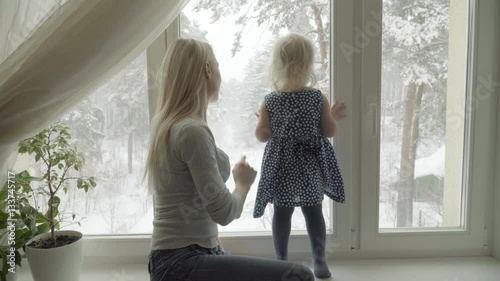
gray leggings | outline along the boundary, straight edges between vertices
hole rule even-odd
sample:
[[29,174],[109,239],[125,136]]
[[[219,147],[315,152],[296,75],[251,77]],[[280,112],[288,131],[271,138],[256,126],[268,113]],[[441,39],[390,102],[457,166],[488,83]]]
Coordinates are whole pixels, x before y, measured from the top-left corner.
[[306,266],[290,262],[245,256],[231,256],[217,248],[208,249],[194,244],[183,248],[168,250],[155,250],[150,253],[148,268],[151,281],[264,281],[314,281],[314,276],[310,269]]

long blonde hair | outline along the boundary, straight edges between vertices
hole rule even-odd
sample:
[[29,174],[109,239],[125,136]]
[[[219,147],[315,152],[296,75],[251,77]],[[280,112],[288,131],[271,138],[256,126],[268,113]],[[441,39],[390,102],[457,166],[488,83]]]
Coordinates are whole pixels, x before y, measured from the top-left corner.
[[161,85],[158,98],[156,104],[155,114],[151,121],[149,147],[144,178],[147,178],[148,188],[150,192],[163,188],[160,183],[162,178],[168,177],[168,167],[166,163],[168,140],[170,129],[175,123],[183,118],[199,113],[205,114],[207,103],[206,96],[199,94],[204,91],[205,83],[205,65],[215,57],[211,46],[207,43],[192,39],[178,39],[169,49],[163,63],[163,66],[158,81],[161,81]]
[[269,70],[269,80],[271,88],[275,91],[282,92],[289,92],[299,90],[307,86],[313,86],[316,81],[313,69],[314,59],[314,48],[312,42],[306,37],[296,33],[291,33],[278,39],[274,46],[272,57],[272,61]]

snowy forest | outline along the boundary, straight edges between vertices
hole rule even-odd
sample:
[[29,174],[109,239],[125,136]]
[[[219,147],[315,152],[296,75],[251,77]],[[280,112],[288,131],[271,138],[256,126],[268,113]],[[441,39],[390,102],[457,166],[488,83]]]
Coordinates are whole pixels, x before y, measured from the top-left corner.
[[[445,132],[449,10],[450,0],[384,0],[382,30],[383,50],[382,57],[380,187],[380,227],[388,228],[405,227],[439,227],[442,222],[442,211],[444,172],[444,140]],[[153,202],[142,180],[149,136],[148,72],[145,52],[113,78],[65,115],[61,120],[69,125],[75,143],[86,158],[86,165],[80,173],[96,177],[97,187],[86,194],[77,192],[65,195],[61,200],[66,212],[77,214],[76,222],[65,227],[77,229],[86,234],[127,234],[152,233]],[[273,40],[286,32],[297,32],[308,36],[315,45],[317,86],[326,96],[330,96],[330,47],[331,41],[330,0],[289,1],[285,0],[240,1],[224,0],[193,0],[181,15],[181,37],[198,39],[210,42],[209,27],[231,16],[238,31],[234,33],[219,33],[232,41],[231,51],[222,55],[236,57],[245,49],[245,37],[254,32],[265,32],[266,36],[245,63],[234,67],[241,67],[244,74],[241,79],[222,77],[220,100],[209,107],[209,123],[219,146],[230,156],[232,165],[244,154],[252,166],[259,170],[265,144],[259,143],[253,133],[258,119],[253,115],[269,90],[266,76]],[[254,219],[252,215],[257,187],[257,181],[248,196],[241,218],[225,227],[219,227],[220,231],[262,231],[271,229],[271,205],[262,219]],[[305,230],[305,223],[300,211],[296,211],[293,220],[293,230]],[[324,200],[324,213],[329,229],[331,200]],[[231,191],[235,186],[231,177],[226,184]],[[432,161],[435,169],[427,168]]]

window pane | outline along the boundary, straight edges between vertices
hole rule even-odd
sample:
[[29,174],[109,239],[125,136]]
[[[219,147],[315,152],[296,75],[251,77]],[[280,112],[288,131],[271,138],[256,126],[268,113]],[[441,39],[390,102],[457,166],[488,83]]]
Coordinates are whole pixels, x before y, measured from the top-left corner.
[[144,224],[145,215],[152,207],[152,200],[147,195],[145,185],[141,184],[149,137],[149,127],[147,75],[146,53],[143,53],[113,78],[91,95],[74,110],[66,115],[63,120],[69,124],[81,150],[87,155],[87,163],[85,173],[96,177],[97,187],[87,195],[84,195],[71,206],[79,214],[85,214],[86,219],[82,222],[81,231],[88,234],[120,234],[143,233],[150,231]]
[[458,227],[462,226],[462,179],[465,137],[466,72],[467,59],[468,1],[456,0],[407,0],[401,1],[383,0],[383,33],[381,119],[380,172],[380,228],[399,228],[404,227],[425,228]]
[[[61,226],[65,229],[77,230],[87,234],[126,234],[152,232],[152,217],[145,216],[152,208],[152,200],[147,194],[145,185],[141,184],[149,137],[147,73],[146,55],[144,52],[114,77],[60,119],[69,125],[74,145],[84,155],[86,162],[83,168],[78,172],[73,172],[72,177],[87,176],[94,176],[98,185],[87,193],[72,187],[66,196],[62,191],[58,195],[61,199],[60,209],[66,219]],[[38,176],[41,172],[39,165],[30,160],[32,173]],[[41,206],[45,206],[45,198],[39,197],[37,201]],[[72,213],[76,214],[75,220],[70,219]],[[27,161],[22,156],[19,161]]]
[[[266,73],[273,42],[278,36],[291,32],[306,34],[315,45],[317,57],[316,71],[318,86],[328,97],[330,85],[329,59],[330,25],[330,0],[298,1],[292,5],[287,1],[265,0],[261,1],[203,0],[190,2],[181,15],[181,37],[201,39],[210,43],[220,64],[222,82],[219,101],[210,105],[208,114],[209,124],[214,134],[218,146],[228,154],[233,165],[245,154],[248,162],[258,170],[257,179],[260,175],[260,168],[265,145],[257,141],[253,133],[257,123],[256,112],[265,95],[271,91],[266,82]],[[263,217],[255,220],[252,215],[257,191],[257,180],[247,198],[241,218],[224,227],[219,227],[220,232],[241,231],[254,231],[271,230],[272,205],[269,205]],[[300,210],[295,211],[292,221],[292,230],[305,230],[305,222]],[[327,229],[331,228],[330,201],[326,195],[323,204]],[[226,184],[230,190],[234,189],[234,182],[231,177]]]

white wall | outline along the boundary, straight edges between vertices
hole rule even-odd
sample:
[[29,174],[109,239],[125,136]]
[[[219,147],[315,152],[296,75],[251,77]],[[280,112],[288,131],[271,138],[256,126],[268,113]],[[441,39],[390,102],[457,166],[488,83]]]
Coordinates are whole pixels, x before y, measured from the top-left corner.
[[[497,128],[496,157],[496,165],[495,169],[496,173],[496,181],[494,190],[494,233],[493,252],[493,256],[500,260],[500,171],[500,111],[500,98],[497,97],[498,101],[497,110]],[[500,31],[500,20],[498,20],[497,27],[497,35]],[[500,87],[497,87],[497,96],[500,96]],[[500,82],[500,73],[499,73],[497,82]],[[500,6],[497,13],[500,14]],[[499,50],[500,53],[500,47]]]
[[[493,256],[500,260],[500,171],[500,113],[497,113],[497,134],[496,151],[497,149],[496,166],[495,170],[496,172],[496,179],[494,195],[494,231],[493,252]],[[498,98],[498,103],[497,107],[500,111],[500,98]],[[497,88],[498,95],[500,96],[500,92]],[[499,75],[497,81],[500,81],[500,75]],[[498,29],[500,33],[500,28],[498,28]]]
[[[498,90],[495,86],[498,80],[500,33],[498,28],[499,22],[498,12],[500,4],[499,0],[476,0],[477,6],[476,14],[477,30],[475,38],[476,42],[475,57],[475,71],[473,88],[472,113],[474,123],[472,137],[473,147],[471,159],[473,169],[470,189],[472,199],[476,199],[476,203],[484,207],[481,215],[472,216],[469,225],[483,225],[485,230],[481,233],[483,244],[490,252],[498,257],[500,244],[500,231],[496,231],[499,227],[497,207],[500,201],[495,199],[494,195],[497,195],[497,173],[498,168],[497,159],[498,142],[497,135],[497,125],[498,113],[497,102]],[[480,194],[481,187],[486,189],[486,193]],[[472,205],[472,211],[479,206]]]
[[497,128],[496,151],[496,164],[495,169],[496,179],[494,187],[494,202],[493,207],[494,211],[493,220],[494,231],[493,240],[493,256],[500,260],[500,111],[500,72],[498,68],[500,67],[500,59],[497,57],[500,52],[500,7],[500,1],[494,1],[496,7],[492,10],[496,11],[495,16],[496,14],[496,28],[493,32],[496,36],[496,49],[497,73],[496,77],[497,93]]

